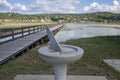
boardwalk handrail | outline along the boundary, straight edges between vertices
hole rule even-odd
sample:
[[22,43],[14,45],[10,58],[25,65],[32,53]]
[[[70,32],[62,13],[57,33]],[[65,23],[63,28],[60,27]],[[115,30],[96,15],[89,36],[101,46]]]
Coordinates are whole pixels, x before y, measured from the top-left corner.
[[[0,39],[1,39],[11,36],[12,38],[10,40],[13,40],[20,37],[25,37],[23,36],[29,35],[35,33],[39,31],[43,31],[45,28],[45,26],[47,26],[51,27],[56,25],[58,24],[46,24],[44,25],[40,25],[28,26],[24,27],[10,28],[0,28]],[[15,37],[15,35],[19,35],[19,37]],[[1,43],[6,42],[6,41],[2,41],[4,42],[0,42]],[[9,41],[8,39],[7,42],[8,41]],[[25,33],[26,33],[26,34],[25,35]]]
[[[26,37],[21,38],[11,41],[5,43],[0,45],[0,65],[12,58],[15,58],[15,56],[21,53],[26,50],[28,50],[37,45],[39,45],[43,43],[44,42],[48,41],[46,31],[44,30],[45,31],[41,31],[36,33],[29,36],[24,36]],[[59,31],[63,26],[63,24],[59,25],[57,25],[50,28],[51,32],[55,33]]]

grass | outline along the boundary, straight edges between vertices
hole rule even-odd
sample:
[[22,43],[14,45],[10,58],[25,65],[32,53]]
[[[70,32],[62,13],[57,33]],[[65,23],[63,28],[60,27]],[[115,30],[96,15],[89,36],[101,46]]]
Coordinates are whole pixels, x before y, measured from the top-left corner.
[[[108,37],[102,37],[86,38],[84,39],[70,40],[65,43],[68,44],[78,46],[84,49],[85,52],[83,57],[79,60],[74,63],[69,64],[68,69],[68,74],[79,75],[91,75],[104,76],[109,80],[120,80],[120,72],[119,72],[115,70],[111,67],[107,65],[107,64],[103,62],[103,59],[120,59],[120,36],[112,36]],[[40,58],[37,51],[40,46],[39,46],[36,48],[32,49],[27,52],[22,54],[16,58],[8,61],[8,62],[0,66],[0,80],[13,80],[14,77],[18,74],[53,74],[53,71],[52,64],[45,62]]]
[[88,75],[100,75],[105,76],[109,79],[107,80],[120,80],[120,72],[118,72],[111,67],[104,63],[103,60],[104,59],[120,59],[120,36],[114,36],[112,37],[103,37],[89,38],[83,39],[73,40],[67,41],[67,44],[75,45],[83,48],[85,52],[83,58],[75,63],[70,65],[69,69],[68,70],[69,74],[73,74]]
[[46,22],[42,23],[2,23],[0,26],[0,28],[14,28],[18,27],[31,26],[44,24],[52,24],[52,21],[51,23],[49,22]]
[[[51,22],[45,22],[43,23],[3,23],[0,25],[0,29],[3,28],[13,28],[22,27],[31,26],[40,25],[45,24],[43,25],[48,24],[54,24],[54,22],[49,23]],[[0,37],[3,36],[11,34],[11,30],[9,31],[10,30],[6,31],[0,31]],[[22,32],[20,28],[19,30],[14,30],[15,33]],[[28,30],[27,28],[26,30]],[[25,29],[24,30],[25,32]]]

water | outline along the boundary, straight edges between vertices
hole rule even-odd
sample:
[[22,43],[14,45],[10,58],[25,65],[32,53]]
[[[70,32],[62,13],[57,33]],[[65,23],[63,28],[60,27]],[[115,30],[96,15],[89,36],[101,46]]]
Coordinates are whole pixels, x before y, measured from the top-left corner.
[[90,37],[101,36],[105,36],[116,35],[120,35],[120,29],[113,28],[103,27],[96,27],[98,26],[91,27],[89,27],[93,25],[83,24],[66,24],[55,36],[56,40],[59,42],[66,42],[64,41],[72,39],[85,38]]

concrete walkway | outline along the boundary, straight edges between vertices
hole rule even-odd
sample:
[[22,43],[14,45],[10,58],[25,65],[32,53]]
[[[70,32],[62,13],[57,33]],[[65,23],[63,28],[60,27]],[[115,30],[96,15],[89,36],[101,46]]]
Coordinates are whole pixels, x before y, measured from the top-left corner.
[[120,59],[105,59],[104,62],[105,62],[109,65],[113,67],[115,69],[120,72]]
[[[54,76],[52,75],[18,75],[13,79],[16,80],[54,80]],[[67,78],[67,80],[108,80],[103,76],[80,76],[72,75],[68,75]]]
[[[13,57],[21,52],[27,48],[34,44],[38,41],[42,39],[43,37],[47,36],[46,31],[47,30],[43,30],[43,31],[38,32],[34,34],[28,35],[30,36],[26,36],[22,38],[17,39],[13,41],[8,42],[1,45],[0,46],[0,64],[1,64]],[[53,27],[49,29],[52,31],[53,31],[61,27],[63,25],[58,25],[56,26]]]

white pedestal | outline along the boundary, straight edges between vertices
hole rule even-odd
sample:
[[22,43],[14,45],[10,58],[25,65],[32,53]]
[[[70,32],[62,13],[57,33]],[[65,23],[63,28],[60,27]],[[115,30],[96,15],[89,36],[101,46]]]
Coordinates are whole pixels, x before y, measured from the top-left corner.
[[55,80],[66,80],[67,67],[67,64],[63,63],[59,63],[57,64],[58,63],[54,64],[54,72],[55,76],[54,74]]

